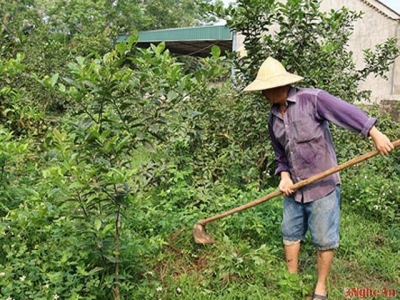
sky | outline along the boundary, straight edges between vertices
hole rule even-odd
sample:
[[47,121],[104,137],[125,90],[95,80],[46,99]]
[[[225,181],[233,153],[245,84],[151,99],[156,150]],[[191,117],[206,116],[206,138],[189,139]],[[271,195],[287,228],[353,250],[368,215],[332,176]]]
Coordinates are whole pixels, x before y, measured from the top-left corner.
[[[400,14],[400,0],[380,0],[380,1]],[[236,1],[234,0],[221,0],[227,5],[229,3]]]
[[400,0],[381,0],[379,1],[383,3],[387,6],[391,8],[397,12],[400,13]]
[[236,1],[234,0],[222,0],[222,1],[225,5],[229,5],[227,4],[232,3]]

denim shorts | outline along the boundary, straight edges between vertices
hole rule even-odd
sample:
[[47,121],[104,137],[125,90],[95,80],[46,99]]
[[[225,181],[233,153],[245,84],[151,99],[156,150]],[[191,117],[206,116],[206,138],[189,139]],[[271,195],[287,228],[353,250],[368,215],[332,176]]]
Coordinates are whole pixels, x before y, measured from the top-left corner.
[[314,245],[318,250],[327,250],[337,248],[339,245],[339,232],[340,210],[340,187],[338,184],[333,192],[322,198],[309,203],[302,203],[295,201],[293,197],[289,196],[284,198],[284,203],[282,227],[282,232],[283,240],[287,242],[304,240],[307,230],[310,229],[311,238]]

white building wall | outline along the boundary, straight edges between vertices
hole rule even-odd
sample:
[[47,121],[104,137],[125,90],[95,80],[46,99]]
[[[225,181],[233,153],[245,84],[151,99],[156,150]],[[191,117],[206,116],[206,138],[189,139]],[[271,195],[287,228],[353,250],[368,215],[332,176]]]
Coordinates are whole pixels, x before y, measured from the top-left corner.
[[[363,49],[374,49],[376,45],[384,42],[389,38],[400,37],[400,16],[383,6],[375,0],[366,1],[360,0],[322,0],[321,5],[322,10],[328,11],[332,9],[336,10],[345,6],[351,10],[365,12],[361,19],[357,20],[354,24],[354,32],[349,41],[349,48],[353,53],[354,58],[357,68],[361,70],[364,66],[363,55]],[[374,103],[378,102],[389,95],[400,95],[400,58],[397,58],[396,62],[386,74],[389,79],[386,80],[379,77],[369,76],[366,81],[359,85],[359,90],[372,90],[370,102]]]

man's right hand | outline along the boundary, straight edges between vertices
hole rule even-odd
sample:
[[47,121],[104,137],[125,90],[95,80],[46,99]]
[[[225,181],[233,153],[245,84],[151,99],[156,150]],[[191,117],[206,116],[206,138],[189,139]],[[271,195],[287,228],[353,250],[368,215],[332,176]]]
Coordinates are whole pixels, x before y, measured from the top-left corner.
[[288,196],[294,192],[295,191],[291,188],[293,185],[293,183],[290,177],[290,173],[288,172],[281,172],[281,180],[279,184],[279,190],[283,192],[286,195],[284,196]]
[[369,136],[371,136],[375,144],[376,148],[380,153],[382,155],[386,155],[395,148],[394,147],[394,146],[386,135],[381,132],[374,126],[370,129],[369,134]]

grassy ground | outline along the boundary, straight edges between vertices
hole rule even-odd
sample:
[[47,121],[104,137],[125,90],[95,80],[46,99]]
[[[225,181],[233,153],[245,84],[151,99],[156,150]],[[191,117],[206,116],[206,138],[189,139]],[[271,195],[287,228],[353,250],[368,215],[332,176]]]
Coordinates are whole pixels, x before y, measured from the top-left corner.
[[[398,238],[399,232],[399,224],[383,225],[350,209],[345,205],[342,210],[341,225],[341,246],[336,252],[336,256],[332,267],[330,279],[330,299],[345,299],[345,291],[357,291],[362,298],[377,299],[400,299],[400,242]],[[312,274],[315,281],[315,265],[313,259],[314,255],[310,245],[302,254],[303,273]],[[373,296],[375,290],[379,291],[380,296]],[[396,292],[397,297],[388,297]]]
[[[316,253],[309,239],[303,244],[300,259],[300,273],[297,277],[287,273],[285,265],[279,230],[281,209],[279,199],[225,220],[220,220],[208,226],[206,230],[217,238],[216,244],[206,246],[194,244],[190,228],[177,232],[171,236],[152,282],[147,288],[147,296],[150,288],[154,291],[153,299],[306,299],[312,293],[316,280]],[[329,299],[334,300],[346,299],[346,291],[360,294],[352,299],[400,299],[400,224],[385,225],[364,215],[345,204],[342,208],[341,223],[341,246],[336,252],[329,282]],[[379,292],[381,296],[372,296],[375,290]],[[262,224],[262,220],[269,220]],[[386,291],[387,295],[381,295]]]

